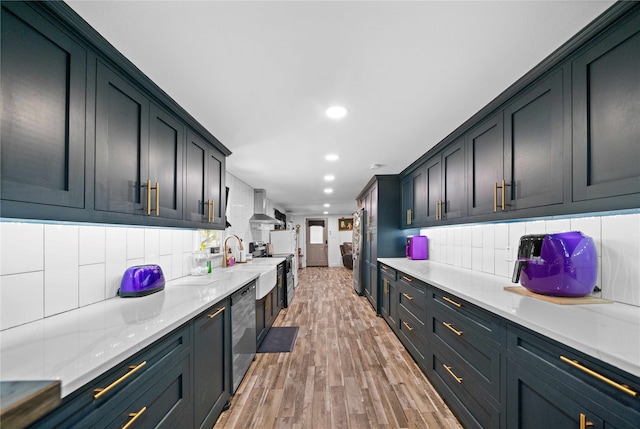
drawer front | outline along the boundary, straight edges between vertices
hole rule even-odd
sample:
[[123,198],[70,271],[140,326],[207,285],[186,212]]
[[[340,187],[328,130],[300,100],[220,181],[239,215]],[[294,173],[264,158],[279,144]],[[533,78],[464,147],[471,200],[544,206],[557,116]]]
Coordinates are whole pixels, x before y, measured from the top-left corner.
[[83,422],[87,419],[103,421],[104,417],[120,407],[124,404],[129,403],[143,390],[166,370],[165,362],[190,354],[190,328],[186,324],[129,359],[110,370],[104,375],[98,378],[64,399],[62,405],[39,421],[33,426],[46,428],[63,426],[68,427],[88,427]]
[[453,295],[445,293],[435,288],[429,288],[429,298],[431,307],[442,311],[451,315],[467,325],[466,329],[470,332],[498,345],[503,343],[504,330],[503,325],[499,318],[482,309],[464,301]]
[[427,346],[426,338],[425,334],[426,326],[411,313],[402,307],[399,307],[398,312],[398,316],[397,335],[403,344],[418,363],[424,370],[426,364]]
[[640,427],[636,422],[640,422],[640,379],[634,376],[551,340],[510,324],[507,327],[507,344],[508,358],[527,368],[535,368],[541,376],[553,380],[554,385],[575,401],[609,421],[616,427]]
[[501,412],[493,405],[486,394],[473,379],[473,375],[467,371],[467,367],[454,357],[444,355],[437,347],[432,347],[429,359],[429,378],[465,428],[500,428]]
[[102,418],[84,422],[89,427],[100,427],[106,422],[111,422],[103,427],[120,428],[129,423],[131,429],[152,427],[157,428],[167,428],[174,427],[189,411],[192,422],[191,403],[191,386],[190,355],[185,355],[180,360],[175,360],[169,365],[164,365],[164,371],[155,378],[154,383],[150,383],[149,388],[144,390],[136,399],[125,404]]
[[394,269],[384,264],[380,264],[380,271],[382,276],[387,278],[391,281],[396,281],[397,279],[397,271]]
[[495,349],[492,343],[483,341],[482,337],[476,335],[468,329],[468,325],[451,317],[451,312],[434,309],[431,313],[430,322],[428,326],[430,344],[434,348],[438,348],[448,355],[453,355],[460,361],[460,365],[464,366],[465,372],[471,374],[475,383],[494,399],[496,403],[500,403],[501,354],[499,350]]
[[425,284],[413,278],[402,273],[399,273],[398,290],[398,303],[410,312],[424,324],[426,323],[427,288]]

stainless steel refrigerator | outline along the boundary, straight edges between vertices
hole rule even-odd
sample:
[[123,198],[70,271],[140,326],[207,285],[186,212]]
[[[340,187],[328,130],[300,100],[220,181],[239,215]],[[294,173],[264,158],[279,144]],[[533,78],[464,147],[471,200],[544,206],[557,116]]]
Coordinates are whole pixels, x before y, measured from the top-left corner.
[[364,233],[363,228],[363,223],[365,216],[364,209],[358,209],[353,216],[353,232],[352,236],[353,242],[352,248],[353,270],[353,287],[356,292],[361,295],[364,293],[362,280],[364,273],[364,264],[361,263],[363,247],[364,243],[363,238]]

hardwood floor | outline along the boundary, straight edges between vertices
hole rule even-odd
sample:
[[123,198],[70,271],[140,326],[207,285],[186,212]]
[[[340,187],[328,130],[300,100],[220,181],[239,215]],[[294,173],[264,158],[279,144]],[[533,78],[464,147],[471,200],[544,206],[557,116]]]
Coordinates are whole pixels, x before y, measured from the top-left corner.
[[297,429],[372,428],[461,428],[459,424],[383,319],[377,316],[368,301],[354,292],[352,285],[352,272],[343,268],[308,267],[300,271],[300,279],[293,302],[288,309],[283,309],[273,326],[300,326],[293,352],[258,354],[231,401],[231,407],[221,415],[214,428],[293,428]]

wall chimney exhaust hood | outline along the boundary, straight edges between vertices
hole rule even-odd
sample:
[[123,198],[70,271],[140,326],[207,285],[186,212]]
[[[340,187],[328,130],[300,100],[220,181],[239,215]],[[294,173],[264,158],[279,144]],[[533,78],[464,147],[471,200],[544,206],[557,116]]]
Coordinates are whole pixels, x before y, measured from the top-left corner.
[[263,189],[254,189],[254,215],[248,220],[252,224],[273,224],[280,225],[282,222],[266,214],[266,191]]

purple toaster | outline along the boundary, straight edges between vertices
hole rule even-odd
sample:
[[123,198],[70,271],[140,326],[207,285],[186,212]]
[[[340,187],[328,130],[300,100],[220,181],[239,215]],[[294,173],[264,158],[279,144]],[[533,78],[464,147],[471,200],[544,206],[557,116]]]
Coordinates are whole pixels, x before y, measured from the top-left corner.
[[141,265],[129,267],[124,273],[118,293],[119,297],[138,297],[148,295],[163,290],[165,286],[165,279],[161,267],[157,265]]
[[515,264],[512,280],[513,284],[519,281],[524,287],[532,292],[545,295],[571,297],[585,296],[593,292],[597,279],[597,257],[595,244],[593,239],[577,231],[553,234],[526,235],[521,237],[518,250],[518,258]]

